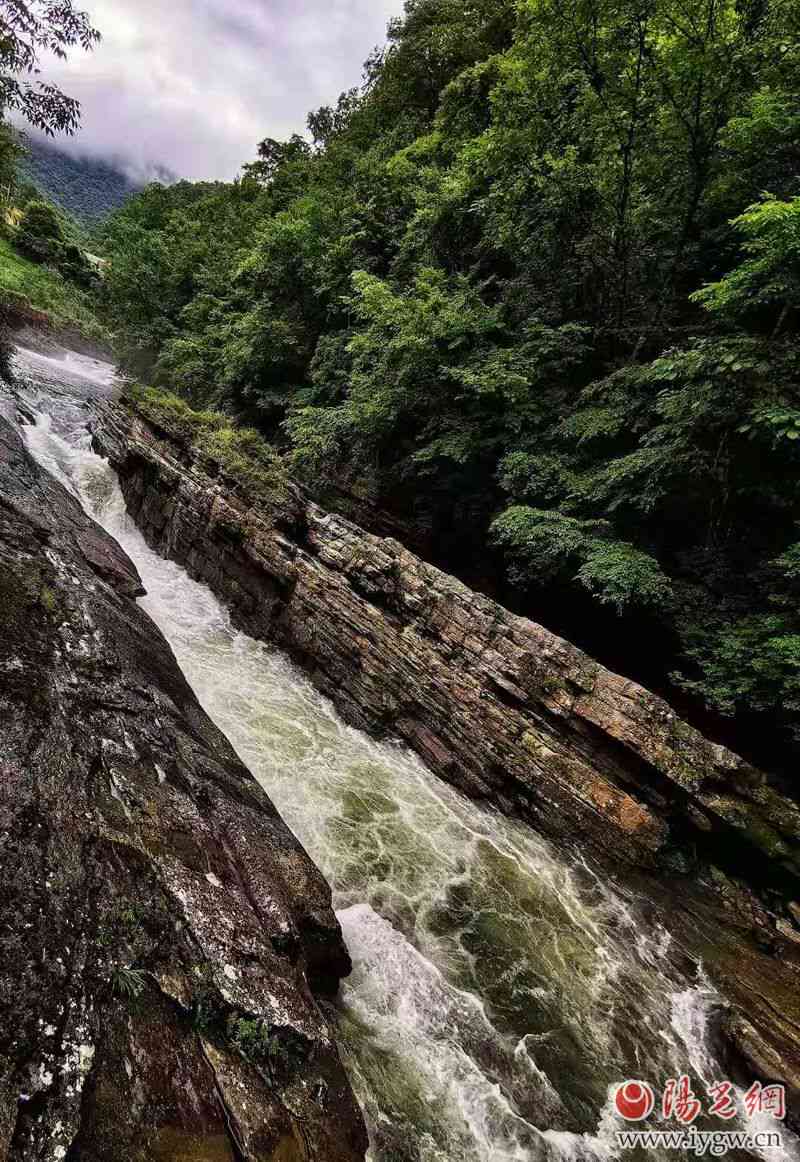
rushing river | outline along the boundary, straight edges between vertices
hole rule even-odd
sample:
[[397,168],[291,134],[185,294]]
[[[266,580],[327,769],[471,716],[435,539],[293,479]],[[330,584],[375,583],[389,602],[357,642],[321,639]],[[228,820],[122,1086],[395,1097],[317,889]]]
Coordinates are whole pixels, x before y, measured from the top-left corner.
[[[436,778],[406,748],[377,742],[349,727],[282,654],[234,630],[219,600],[176,565],[155,555],[126,515],[121,491],[110,466],[91,451],[86,429],[94,398],[110,393],[114,378],[111,366],[73,354],[55,358],[20,350],[16,361],[25,399],[37,418],[25,431],[31,451],[123,546],[138,567],[148,594],[140,602],[164,633],[202,705],[224,732],[333,885],[335,904],[355,967],[340,993],[338,1034],[346,1065],[369,1122],[373,1162],[530,1162],[541,1159],[591,1160],[618,1157],[614,1133],[625,1126],[615,1118],[611,1098],[616,1083],[629,1077],[654,1081],[689,1072],[700,1095],[720,1073],[707,1042],[708,1017],[719,1000],[701,976],[687,978],[671,963],[668,933],[643,921],[635,900],[612,888],[586,866],[568,860],[528,829],[468,801]],[[761,1154],[773,1160],[797,1158],[793,1145]],[[688,1156],[674,1150],[647,1152],[647,1158]]]

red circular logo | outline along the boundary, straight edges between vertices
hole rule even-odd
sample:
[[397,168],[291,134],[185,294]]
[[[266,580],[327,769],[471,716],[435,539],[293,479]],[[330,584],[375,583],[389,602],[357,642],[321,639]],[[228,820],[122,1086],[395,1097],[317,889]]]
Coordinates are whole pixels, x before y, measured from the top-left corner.
[[648,1117],[654,1108],[654,1096],[652,1088],[646,1083],[638,1080],[629,1080],[620,1084],[617,1088],[614,1099],[616,1110],[627,1121],[640,1121]]

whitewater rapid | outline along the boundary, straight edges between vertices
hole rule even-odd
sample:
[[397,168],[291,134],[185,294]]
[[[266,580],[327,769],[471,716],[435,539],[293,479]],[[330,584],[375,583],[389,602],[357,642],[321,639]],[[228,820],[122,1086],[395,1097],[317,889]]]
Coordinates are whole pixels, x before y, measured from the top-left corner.
[[[20,351],[17,365],[36,424],[25,428],[28,447],[132,557],[148,592],[140,603],[164,633],[200,702],[229,739],[333,886],[335,905],[355,967],[338,1002],[338,1035],[343,1057],[369,1123],[373,1162],[532,1162],[539,1159],[600,1160],[618,1157],[614,1132],[625,1127],[614,1114],[611,1097],[617,1083],[631,1076],[659,1084],[666,1077],[689,1072],[700,1090],[721,1074],[708,1039],[709,1017],[721,1002],[700,972],[688,979],[674,966],[665,929],[644,924],[636,902],[579,862],[571,862],[528,829],[469,801],[433,776],[407,749],[373,740],[343,723],[332,707],[281,653],[238,632],[211,591],[150,550],[126,513],[118,482],[108,464],[92,452],[86,427],[94,400],[113,390],[113,367],[72,353],[59,358]],[[778,1162],[799,1157],[793,1145],[763,1155]]]

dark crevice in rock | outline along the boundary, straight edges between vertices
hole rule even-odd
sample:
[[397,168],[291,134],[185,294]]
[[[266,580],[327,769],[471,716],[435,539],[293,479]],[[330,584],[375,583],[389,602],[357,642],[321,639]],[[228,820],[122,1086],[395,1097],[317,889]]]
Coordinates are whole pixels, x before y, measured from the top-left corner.
[[46,1115],[49,1090],[41,1090],[33,1095],[20,1095],[17,1104],[17,1111],[13,1134],[8,1147],[9,1157],[25,1157],[26,1144],[30,1141],[32,1127]]
[[214,1079],[214,1088],[222,1115],[226,1134],[230,1142],[231,1152],[235,1162],[248,1162],[249,1156],[241,1138],[241,1133],[235,1115],[226,1100],[224,1091],[214,1068],[201,1042],[201,1050],[210,1072]]

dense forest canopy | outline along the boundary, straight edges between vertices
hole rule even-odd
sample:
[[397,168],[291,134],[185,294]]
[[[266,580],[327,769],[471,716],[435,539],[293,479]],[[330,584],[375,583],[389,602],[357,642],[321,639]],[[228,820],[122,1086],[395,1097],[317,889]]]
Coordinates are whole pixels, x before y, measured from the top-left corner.
[[800,736],[800,385],[800,4],[784,0],[407,0],[405,16],[390,25],[388,46],[367,61],[364,85],[309,116],[309,139],[266,140],[236,183],[152,185],[112,217],[104,235],[111,262],[105,305],[129,364],[203,407],[217,407],[256,423],[318,493],[365,495],[406,522],[444,563],[463,571],[481,559],[497,586],[513,585],[517,605],[581,639],[600,626],[609,650],[659,669],[705,706],[749,722],[758,714],[778,741]]

